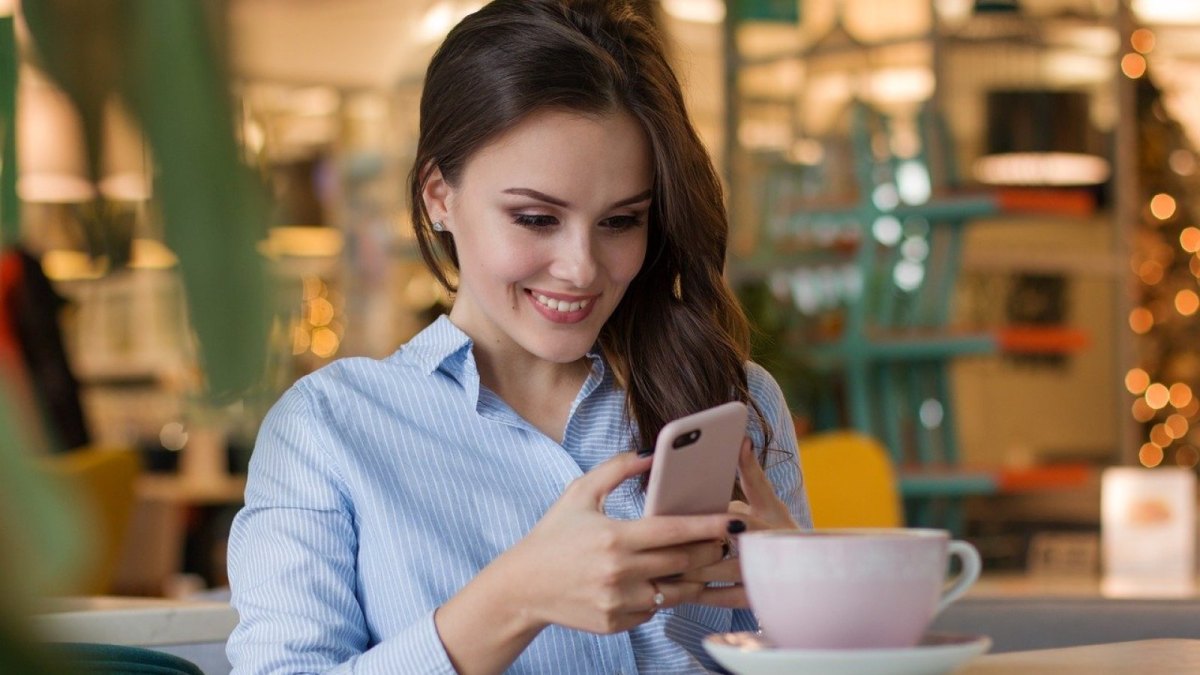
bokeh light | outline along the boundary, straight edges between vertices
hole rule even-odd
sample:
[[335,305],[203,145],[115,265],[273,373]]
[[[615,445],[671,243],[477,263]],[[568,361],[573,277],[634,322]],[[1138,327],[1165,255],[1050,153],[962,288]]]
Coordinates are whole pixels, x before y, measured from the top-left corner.
[[1188,406],[1192,403],[1194,397],[1191,389],[1186,383],[1178,382],[1169,387],[1169,398],[1171,405],[1178,409],[1182,409]]
[[1159,193],[1152,198],[1150,204],[1150,210],[1153,216],[1160,220],[1166,220],[1174,216],[1176,209],[1176,201],[1171,195],[1164,193]]
[[1161,281],[1164,275],[1164,271],[1163,267],[1158,261],[1152,260],[1146,260],[1138,266],[1137,273],[1142,282],[1148,285],[1156,285]]
[[1125,381],[1125,385],[1130,394],[1139,395],[1143,394],[1151,382],[1149,374],[1143,369],[1139,368],[1133,368],[1126,374]]
[[1144,334],[1148,332],[1153,328],[1154,322],[1153,314],[1146,308],[1139,307],[1131,311],[1129,318],[1129,324],[1132,330],[1138,334]]
[[1177,440],[1186,436],[1189,428],[1189,424],[1187,420],[1183,415],[1177,413],[1169,416],[1164,424],[1168,433],[1172,438]]
[[1157,467],[1163,461],[1163,453],[1162,448],[1151,443],[1146,443],[1141,446],[1138,455],[1139,460],[1142,465],[1148,468]]
[[1155,410],[1148,405],[1143,397],[1139,397],[1133,402],[1131,413],[1135,420],[1143,423],[1148,422],[1154,418],[1156,414]]
[[1193,290],[1189,289],[1185,289],[1178,292],[1175,297],[1174,302],[1176,310],[1183,316],[1190,316],[1196,313],[1200,306],[1200,296]]
[[1200,413],[1200,398],[1193,397],[1193,399],[1187,404],[1179,409],[1179,413],[1190,419],[1196,418]]
[[1200,229],[1193,227],[1187,227],[1180,233],[1180,242],[1182,249],[1190,253],[1194,253],[1200,250]]
[[1128,53],[1121,58],[1121,69],[1123,74],[1132,79],[1136,79],[1141,77],[1145,74],[1147,67],[1146,59],[1142,55],[1135,53]]
[[1169,389],[1164,385],[1160,383],[1154,383],[1147,388],[1144,396],[1148,405],[1155,410],[1162,410],[1169,402]]
[[1156,445],[1163,448],[1167,447],[1175,440],[1169,433],[1165,424],[1160,423],[1153,426],[1150,432],[1150,441]]
[[1154,49],[1156,41],[1153,31],[1146,28],[1140,28],[1132,32],[1130,39],[1130,43],[1133,49],[1141,54],[1148,54]]

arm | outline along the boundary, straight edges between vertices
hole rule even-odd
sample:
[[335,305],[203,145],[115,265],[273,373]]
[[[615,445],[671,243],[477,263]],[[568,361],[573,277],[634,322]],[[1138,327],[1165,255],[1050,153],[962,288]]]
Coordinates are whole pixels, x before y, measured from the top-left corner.
[[[603,500],[617,484],[648,469],[649,461],[626,452],[576,480],[526,537],[494,560],[451,599],[373,647],[358,596],[355,571],[358,545],[354,506],[330,456],[323,449],[329,442],[312,423],[312,406],[299,387],[286,394],[264,422],[254,456],[245,510],[238,516],[230,542],[230,576],[241,621],[229,640],[228,653],[238,672],[357,672],[474,673],[500,672],[511,664],[546,625],[555,624],[598,633],[622,632],[653,616],[655,587],[648,581],[714,563],[720,556],[719,539],[725,534],[729,515],[614,521],[603,515]],[[691,600],[702,591],[702,583],[677,581],[658,583],[666,607]]]
[[[731,519],[728,515],[655,517],[623,522],[608,518],[603,511],[604,498],[622,482],[649,469],[649,460],[624,452],[575,480],[526,537],[500,556],[437,612],[437,627],[455,666],[463,673],[497,673],[509,665],[541,630],[551,624],[599,634],[622,633],[650,619],[656,610],[695,600],[703,591],[703,583],[662,579],[715,563],[721,556],[720,539],[725,535]],[[655,605],[655,591],[662,593],[661,604]]]
[[264,420],[253,455],[245,507],[233,524],[229,547],[229,567],[233,603],[241,618],[226,647],[236,673],[275,673],[356,671],[370,672],[454,673],[438,637],[432,610],[400,632],[369,649],[369,632],[356,593],[356,554],[358,546],[354,507],[327,451],[329,440],[314,423],[314,409],[304,389],[298,386],[286,393]]

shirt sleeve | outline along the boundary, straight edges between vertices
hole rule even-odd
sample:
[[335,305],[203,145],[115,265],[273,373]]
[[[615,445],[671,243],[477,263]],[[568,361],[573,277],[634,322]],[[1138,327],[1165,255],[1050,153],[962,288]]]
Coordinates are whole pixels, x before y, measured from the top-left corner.
[[[811,529],[812,519],[799,462],[799,450],[792,416],[778,383],[767,371],[757,364],[751,363],[747,365],[748,381],[751,395],[764,417],[771,432],[771,445],[767,450],[765,473],[782,501],[786,504],[793,518],[802,528]],[[734,610],[731,630],[736,631],[753,631],[758,629],[758,622],[750,610]],[[756,448],[762,448],[761,433],[751,430]]]
[[229,543],[228,562],[233,604],[240,618],[227,644],[227,652],[235,674],[290,673],[455,673],[429,612],[399,632],[373,646],[356,589],[356,559],[358,543],[353,504],[328,452],[328,439],[317,422],[313,403],[301,384],[288,390],[263,421],[252,457],[244,507],[233,522]]

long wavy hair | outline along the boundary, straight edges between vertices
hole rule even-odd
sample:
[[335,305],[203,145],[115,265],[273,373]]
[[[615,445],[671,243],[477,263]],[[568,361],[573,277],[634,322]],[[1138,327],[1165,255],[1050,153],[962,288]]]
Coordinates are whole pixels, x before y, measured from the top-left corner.
[[671,420],[727,401],[740,400],[751,406],[769,446],[769,428],[750,396],[745,368],[749,355],[749,326],[723,274],[728,233],[721,186],[711,161],[686,112],[681,89],[654,26],[622,0],[496,0],[455,26],[428,66],[421,102],[419,139],[410,180],[412,219],[422,258],[441,284],[453,293],[459,260],[451,234],[433,232],[422,196],[425,181],[435,165],[449,185],[457,184],[470,157],[488,142],[535,111],[554,108],[601,115],[624,109],[640,122],[650,142],[655,172],[646,261],[599,335],[600,347],[626,393],[626,411],[637,428],[636,446],[651,448],[660,429]]

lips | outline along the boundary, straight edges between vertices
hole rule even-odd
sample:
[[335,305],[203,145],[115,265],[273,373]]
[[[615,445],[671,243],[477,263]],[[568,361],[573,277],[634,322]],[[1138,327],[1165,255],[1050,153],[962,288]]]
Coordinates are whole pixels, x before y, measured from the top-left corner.
[[538,303],[549,309],[564,313],[578,311],[591,303],[592,298],[586,298],[581,300],[569,301],[552,298],[537,292],[531,291],[531,294]]
[[567,324],[583,321],[591,312],[595,306],[595,301],[598,296],[583,297],[577,296],[568,296],[556,294],[552,296],[538,291],[526,290],[526,294],[536,311],[544,317],[554,323]]

